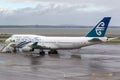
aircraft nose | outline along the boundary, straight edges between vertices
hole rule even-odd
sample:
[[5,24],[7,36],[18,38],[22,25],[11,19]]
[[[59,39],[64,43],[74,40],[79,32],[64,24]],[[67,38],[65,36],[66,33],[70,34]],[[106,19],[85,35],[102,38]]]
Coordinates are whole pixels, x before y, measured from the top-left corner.
[[7,45],[8,43],[9,45],[9,40],[7,38],[4,43],[3,48],[2,47],[1,52],[6,52],[4,50]]

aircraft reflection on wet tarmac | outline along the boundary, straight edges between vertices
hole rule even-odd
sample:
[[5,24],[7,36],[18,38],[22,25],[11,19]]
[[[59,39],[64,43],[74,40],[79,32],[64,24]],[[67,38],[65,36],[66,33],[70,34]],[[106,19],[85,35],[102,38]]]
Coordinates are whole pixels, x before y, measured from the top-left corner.
[[83,48],[79,50],[59,51],[60,54],[56,55],[50,55],[40,56],[38,57],[36,53],[35,56],[29,56],[22,53],[16,54],[3,54],[5,53],[0,54],[0,76],[1,80],[24,80],[34,80],[32,79],[39,80],[64,80],[87,80],[95,80],[93,79],[100,80],[109,80],[120,79],[120,44],[114,44],[116,45],[110,44],[103,44],[99,45],[96,45]]

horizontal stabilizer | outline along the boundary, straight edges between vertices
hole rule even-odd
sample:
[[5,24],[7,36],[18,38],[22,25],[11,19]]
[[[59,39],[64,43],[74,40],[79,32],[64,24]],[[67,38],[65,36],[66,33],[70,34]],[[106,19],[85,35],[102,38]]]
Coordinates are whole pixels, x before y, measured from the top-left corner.
[[115,37],[113,38],[108,38],[107,41],[116,40],[114,39],[119,39],[120,37]]

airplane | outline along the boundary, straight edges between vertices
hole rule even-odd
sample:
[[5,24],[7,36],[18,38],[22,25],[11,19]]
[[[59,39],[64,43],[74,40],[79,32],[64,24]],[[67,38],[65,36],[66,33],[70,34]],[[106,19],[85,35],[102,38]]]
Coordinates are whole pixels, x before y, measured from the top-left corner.
[[2,52],[9,52],[16,51],[16,48],[21,48],[23,52],[30,52],[36,50],[34,49],[38,49],[40,50],[39,53],[41,55],[45,55],[45,51],[43,50],[49,50],[48,53],[49,54],[58,54],[58,51],[56,50],[61,50],[76,49],[80,49],[80,48],[96,44],[98,44],[106,42],[108,39],[109,38],[105,37],[105,34],[108,27],[108,25],[111,19],[111,17],[104,17],[88,34],[86,36],[82,37],[61,37],[45,36],[36,35],[26,34],[17,34],[13,35],[7,39],[5,41],[5,45],[6,45],[2,50]]

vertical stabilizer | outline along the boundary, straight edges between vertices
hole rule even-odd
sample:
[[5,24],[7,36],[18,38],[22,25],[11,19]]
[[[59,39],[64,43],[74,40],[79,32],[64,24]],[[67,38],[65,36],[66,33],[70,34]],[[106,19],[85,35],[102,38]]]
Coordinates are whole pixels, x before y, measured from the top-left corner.
[[111,17],[104,17],[91,31],[85,36],[88,37],[104,37],[109,23],[111,19]]

